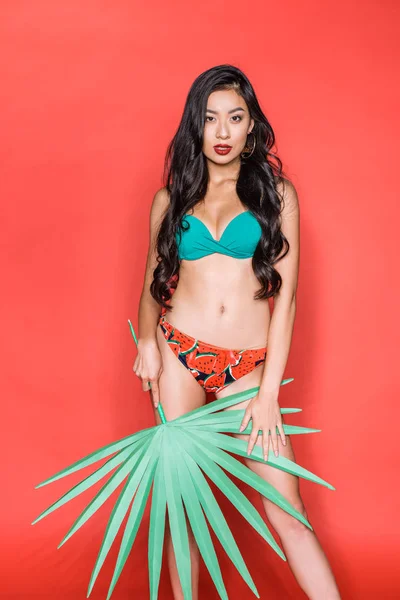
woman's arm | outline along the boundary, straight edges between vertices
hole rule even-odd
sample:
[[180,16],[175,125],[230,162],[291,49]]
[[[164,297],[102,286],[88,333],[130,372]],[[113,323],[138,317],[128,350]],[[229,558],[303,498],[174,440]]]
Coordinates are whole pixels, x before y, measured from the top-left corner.
[[296,293],[298,281],[299,259],[299,243],[300,239],[299,222],[299,207],[298,198],[295,188],[290,182],[286,182],[284,194],[284,207],[282,213],[282,221],[281,230],[289,241],[290,247],[288,254],[274,265],[282,278],[282,284],[279,292],[275,295],[273,303],[273,310],[269,329],[267,345],[267,353],[259,394],[262,397],[269,399],[276,400],[289,354],[296,312]]
[[150,214],[150,238],[143,286],[139,304],[138,319],[138,343],[142,340],[152,341],[156,342],[156,333],[157,323],[160,312],[160,306],[151,295],[150,290],[150,286],[153,279],[153,273],[157,265],[156,240],[161,223],[169,204],[169,198],[168,193],[164,187],[156,192],[152,204]]
[[258,430],[262,430],[262,443],[264,457],[267,461],[270,441],[276,457],[279,453],[277,428],[284,446],[286,442],[286,438],[283,428],[282,419],[278,402],[279,389],[289,353],[296,311],[296,293],[298,277],[299,259],[299,207],[297,194],[294,187],[290,182],[286,182],[284,192],[284,207],[282,211],[281,229],[290,244],[290,249],[286,256],[273,265],[282,277],[282,284],[279,293],[275,295],[273,311],[269,327],[266,358],[263,369],[259,392],[248,404],[241,424],[240,431],[245,430],[251,418],[253,423],[252,431],[249,437],[247,452],[250,456],[258,437]]
[[158,233],[165,211],[169,204],[168,192],[163,188],[156,193],[153,200],[150,216],[150,240],[143,286],[139,305],[138,328],[138,351],[133,368],[136,375],[141,378],[143,391],[151,391],[152,398],[155,408],[159,402],[159,391],[158,380],[162,370],[162,360],[156,337],[158,319],[160,312],[160,305],[155,301],[150,292],[150,286],[153,279],[153,272],[157,265],[157,259],[156,242]]

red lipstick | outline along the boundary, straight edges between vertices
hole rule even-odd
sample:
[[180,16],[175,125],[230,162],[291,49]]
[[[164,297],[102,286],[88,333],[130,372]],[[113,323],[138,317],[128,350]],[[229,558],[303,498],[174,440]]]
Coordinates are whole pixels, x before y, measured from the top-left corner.
[[214,149],[217,154],[224,155],[228,154],[231,150],[232,148],[233,147],[226,144],[219,144],[214,146]]

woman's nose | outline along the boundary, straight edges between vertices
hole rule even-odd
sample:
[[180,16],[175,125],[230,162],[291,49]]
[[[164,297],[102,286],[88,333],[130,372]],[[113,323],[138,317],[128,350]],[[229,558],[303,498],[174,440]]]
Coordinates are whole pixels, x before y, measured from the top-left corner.
[[226,139],[227,138],[229,137],[229,130],[228,126],[223,124],[224,123],[220,123],[217,129],[217,137]]

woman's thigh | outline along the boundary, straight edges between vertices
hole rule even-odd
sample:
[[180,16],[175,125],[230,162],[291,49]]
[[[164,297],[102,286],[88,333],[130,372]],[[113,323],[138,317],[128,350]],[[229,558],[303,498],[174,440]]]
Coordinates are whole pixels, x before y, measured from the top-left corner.
[[[199,384],[188,370],[179,360],[174,354],[164,336],[159,325],[157,327],[157,341],[161,353],[163,369],[159,379],[159,383],[160,401],[167,420],[172,420],[205,404],[206,400],[206,395],[204,390]],[[161,422],[157,409],[154,409],[157,425]]]
[[[305,509],[300,496],[299,487],[299,478],[293,475],[267,464],[244,457],[243,460],[248,467],[277,489],[296,509],[305,514]],[[220,392],[216,394],[216,398],[219,399],[235,393],[240,392],[253,387],[260,386],[264,365],[265,364],[261,364],[250,373],[245,375],[225,388]],[[268,516],[271,521],[277,518],[287,518],[296,520],[267,499],[262,496],[263,503]],[[278,435],[278,446],[279,454],[295,462],[295,456],[290,437],[290,435],[286,435],[286,447],[281,440],[280,435]],[[245,409],[249,403],[250,399],[229,407],[224,410],[232,410]],[[232,436],[247,442],[249,438],[249,434],[231,434]],[[260,434],[257,439],[256,445],[262,446],[262,438]],[[272,450],[271,443],[268,449]],[[285,423],[283,417],[281,422]]]

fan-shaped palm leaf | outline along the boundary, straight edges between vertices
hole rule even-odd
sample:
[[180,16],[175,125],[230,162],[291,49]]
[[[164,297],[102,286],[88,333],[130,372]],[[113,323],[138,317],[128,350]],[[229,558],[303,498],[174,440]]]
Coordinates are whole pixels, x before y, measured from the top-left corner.
[[[37,517],[32,524],[36,523],[98,482],[115,468],[113,473],[76,520],[58,546],[63,545],[104,503],[121,483],[126,480],[111,513],[88,587],[89,595],[125,517],[129,512],[107,598],[109,600],[132,548],[153,484],[149,526],[148,551],[150,600],[157,600],[165,530],[165,520],[167,511],[178,572],[185,599],[191,599],[191,568],[186,513],[202,557],[219,594],[224,600],[228,597],[208,527],[207,519],[227,554],[246,583],[258,598],[258,592],[223,514],[205,476],[211,479],[250,524],[285,561],[285,556],[273,537],[262,517],[224,470],[249,485],[311,529],[310,523],[271,485],[232,455],[247,457],[247,443],[225,433],[238,433],[245,410],[223,410],[257,395],[259,387],[254,387],[205,405],[170,421],[166,420],[161,404],[157,405],[161,424],[141,431],[105,446],[70,465],[36,486],[41,487],[86,467],[104,458],[109,459],[90,475],[73,487]],[[282,456],[275,457],[271,449],[267,461],[264,460],[261,447],[255,445],[250,458],[335,490],[332,485],[294,462]],[[283,424],[285,435],[317,432],[321,430]],[[282,414],[298,412],[302,409],[286,408],[281,410]],[[129,320],[132,334],[137,344],[136,335]],[[250,433],[251,423],[242,433]],[[283,385],[294,379],[285,379]]]

